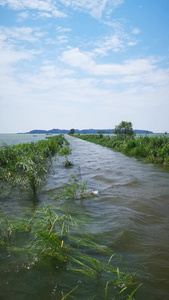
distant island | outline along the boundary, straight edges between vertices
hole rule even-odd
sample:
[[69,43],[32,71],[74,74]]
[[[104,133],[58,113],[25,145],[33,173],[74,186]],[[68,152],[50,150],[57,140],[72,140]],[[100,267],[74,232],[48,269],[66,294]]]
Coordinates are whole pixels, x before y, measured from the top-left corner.
[[[95,134],[99,133],[104,134],[113,134],[113,129],[86,129],[78,130],[80,129],[75,129],[75,134]],[[68,134],[70,130],[64,129],[60,129],[42,130],[36,129],[29,132],[26,132],[26,134]],[[133,131],[138,134],[153,133],[152,131],[144,130],[137,130],[137,129]]]

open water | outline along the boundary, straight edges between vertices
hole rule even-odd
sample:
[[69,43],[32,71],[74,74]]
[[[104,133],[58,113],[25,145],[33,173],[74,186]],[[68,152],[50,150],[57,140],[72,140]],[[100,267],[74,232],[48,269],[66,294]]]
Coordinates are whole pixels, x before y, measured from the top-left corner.
[[[75,165],[70,169],[65,169],[62,165],[64,158],[58,155],[54,163],[54,167],[38,194],[36,200],[30,195],[23,195],[14,191],[9,195],[0,195],[3,210],[9,216],[27,216],[46,203],[57,203],[50,195],[57,194],[57,190],[68,182],[70,173],[75,174],[79,181],[86,180],[88,191],[99,191],[97,196],[81,200],[68,200],[57,205],[62,207],[63,211],[71,215],[80,222],[79,231],[92,234],[99,243],[110,248],[111,252],[122,256],[131,271],[136,271],[140,264],[148,269],[142,273],[139,280],[143,283],[134,296],[135,300],[169,300],[169,168],[144,163],[144,161],[131,158],[107,148],[71,137],[66,135],[73,153],[68,157]],[[104,283],[102,279],[89,279],[75,275],[67,269],[60,268],[50,262],[44,262],[28,269],[25,264],[28,259],[26,253],[22,255],[0,247],[0,300],[42,300],[55,299],[59,300],[75,286],[80,285],[67,299],[86,300],[93,299],[104,300]],[[21,142],[28,142],[42,138],[42,135],[34,137],[19,135]],[[15,144],[15,135],[11,135],[11,143]],[[104,260],[103,254],[98,254],[97,259]],[[108,295],[107,300],[113,299],[113,295]]]

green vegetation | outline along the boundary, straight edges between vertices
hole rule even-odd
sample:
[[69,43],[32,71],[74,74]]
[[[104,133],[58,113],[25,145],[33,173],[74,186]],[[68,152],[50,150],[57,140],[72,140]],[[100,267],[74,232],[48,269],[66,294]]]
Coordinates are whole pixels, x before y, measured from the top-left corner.
[[72,161],[68,160],[68,159],[66,156],[64,163],[63,161],[63,165],[65,168],[69,168],[73,166],[73,165]]
[[65,147],[60,150],[59,149],[59,154],[62,155],[67,155],[71,154],[71,148],[70,150],[69,146],[65,146]]
[[150,137],[146,136],[135,138],[137,137],[120,135],[109,137],[111,136],[104,136],[101,134],[99,135],[75,135],[75,137],[81,138],[81,139],[101,145],[123,153],[127,155],[145,159],[147,163],[155,163],[163,165],[169,165],[169,139],[166,135],[160,136]]
[[72,130],[71,128],[68,134],[73,135],[75,133],[75,129],[72,128]]
[[69,184],[62,187],[63,191],[62,192],[62,197],[66,199],[82,199],[86,197],[87,195],[86,189],[87,187],[87,181],[83,180],[82,184],[78,184],[78,181],[75,175],[71,174],[69,180],[68,179]]
[[[85,282],[89,278],[98,283],[102,282],[99,292],[103,294],[103,299],[133,299],[132,297],[140,285],[139,272],[131,272],[121,256],[112,253],[111,249],[99,243],[94,235],[86,233],[80,231],[78,226],[83,221],[73,218],[62,210],[62,204],[68,199],[80,199],[89,198],[92,194],[87,192],[87,181],[83,180],[80,184],[76,175],[70,174],[67,184],[61,187],[61,193],[57,199],[56,205],[45,204],[39,208],[21,218],[10,216],[0,207],[0,250],[5,249],[8,253],[17,254],[24,257],[24,262],[20,267],[28,270],[33,269],[44,262],[49,262],[53,267],[78,276],[80,282]],[[36,194],[38,186],[42,183],[52,165],[52,158],[56,153],[65,154],[70,153],[70,149],[67,141],[61,136],[50,137],[37,143],[25,144],[10,147],[5,144],[0,150],[0,178],[3,188],[14,187],[31,190]],[[61,299],[65,299],[77,289],[80,285],[77,285]],[[66,156],[66,161],[62,164],[66,167],[70,167],[72,164]],[[103,134],[100,134],[96,139],[104,140]],[[94,299],[98,295],[91,295],[90,299]],[[52,299],[56,299],[55,294]]]
[[52,164],[52,157],[58,152],[63,155],[70,153],[70,149],[66,141],[63,136],[60,135],[52,137],[48,137],[46,140],[42,140],[36,143],[25,144],[21,144],[14,146],[3,145],[0,149],[0,180],[3,185],[6,181],[7,186],[15,186],[21,189],[31,189],[35,195],[36,194],[38,186],[40,186],[45,179],[46,175],[50,168]]
[[[133,295],[139,285],[137,272],[132,274],[121,256],[118,256],[114,254],[110,256],[111,250],[95,242],[95,237],[89,234],[82,236],[78,233],[78,226],[76,221],[69,215],[58,215],[56,206],[47,204],[37,210],[32,217],[9,219],[4,213],[2,209],[0,209],[0,213],[1,217],[0,222],[0,247],[4,247],[7,248],[8,252],[17,252],[21,255],[27,253],[28,261],[20,267],[29,269],[34,268],[36,265],[45,260],[50,260],[53,265],[64,269],[66,264],[67,271],[78,274],[81,278],[86,277],[93,278],[98,281],[102,278],[103,286],[103,295],[105,292],[105,299],[107,299],[107,295],[116,297],[116,296],[121,295],[123,299],[131,299],[129,295]],[[17,244],[17,237],[21,232],[25,236],[19,246]],[[103,253],[103,261],[101,261],[96,258],[99,250]],[[90,249],[90,257],[87,253],[87,249]],[[73,234],[70,232],[73,227]]]
[[124,138],[133,137],[135,134],[133,130],[132,123],[130,122],[122,121],[119,125],[115,126],[115,128],[113,132],[120,138],[122,137],[124,140]]
[[91,193],[87,192],[87,181],[84,180],[80,183],[79,183],[76,175],[72,174],[70,174],[67,184],[62,186],[61,190],[59,191],[57,195],[53,195],[53,198],[57,200],[58,199],[77,199],[81,200],[88,197],[88,199],[91,195]]

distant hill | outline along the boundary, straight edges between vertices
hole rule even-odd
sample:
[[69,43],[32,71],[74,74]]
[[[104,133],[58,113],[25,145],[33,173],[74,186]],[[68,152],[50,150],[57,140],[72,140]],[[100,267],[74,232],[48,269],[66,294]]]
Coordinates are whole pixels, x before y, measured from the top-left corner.
[[135,131],[134,129],[134,132],[140,134],[138,133],[142,134],[149,133],[153,133],[153,131],[144,130],[140,130],[136,129]]
[[32,130],[32,131],[25,133],[28,134],[67,134],[69,131],[70,130],[60,129],[44,130],[41,130],[37,129],[36,130]]
[[[99,133],[108,134],[113,134],[113,129],[86,129],[78,130],[80,129],[75,129],[75,134],[95,134]],[[69,130],[64,129],[60,129],[44,130],[36,130],[38,129],[25,133],[28,134],[68,134],[69,132]],[[152,131],[144,130],[134,130],[134,132],[139,134],[144,133],[153,133]]]

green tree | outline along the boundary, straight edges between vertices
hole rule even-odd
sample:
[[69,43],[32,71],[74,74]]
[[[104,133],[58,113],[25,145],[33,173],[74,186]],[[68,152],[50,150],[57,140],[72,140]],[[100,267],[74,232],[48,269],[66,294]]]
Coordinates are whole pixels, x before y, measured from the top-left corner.
[[115,126],[114,133],[121,136],[127,137],[131,137],[135,135],[134,131],[133,130],[132,123],[130,122],[122,121],[120,124]]
[[68,134],[74,134],[75,133],[75,129],[72,128],[72,130],[71,128]]

